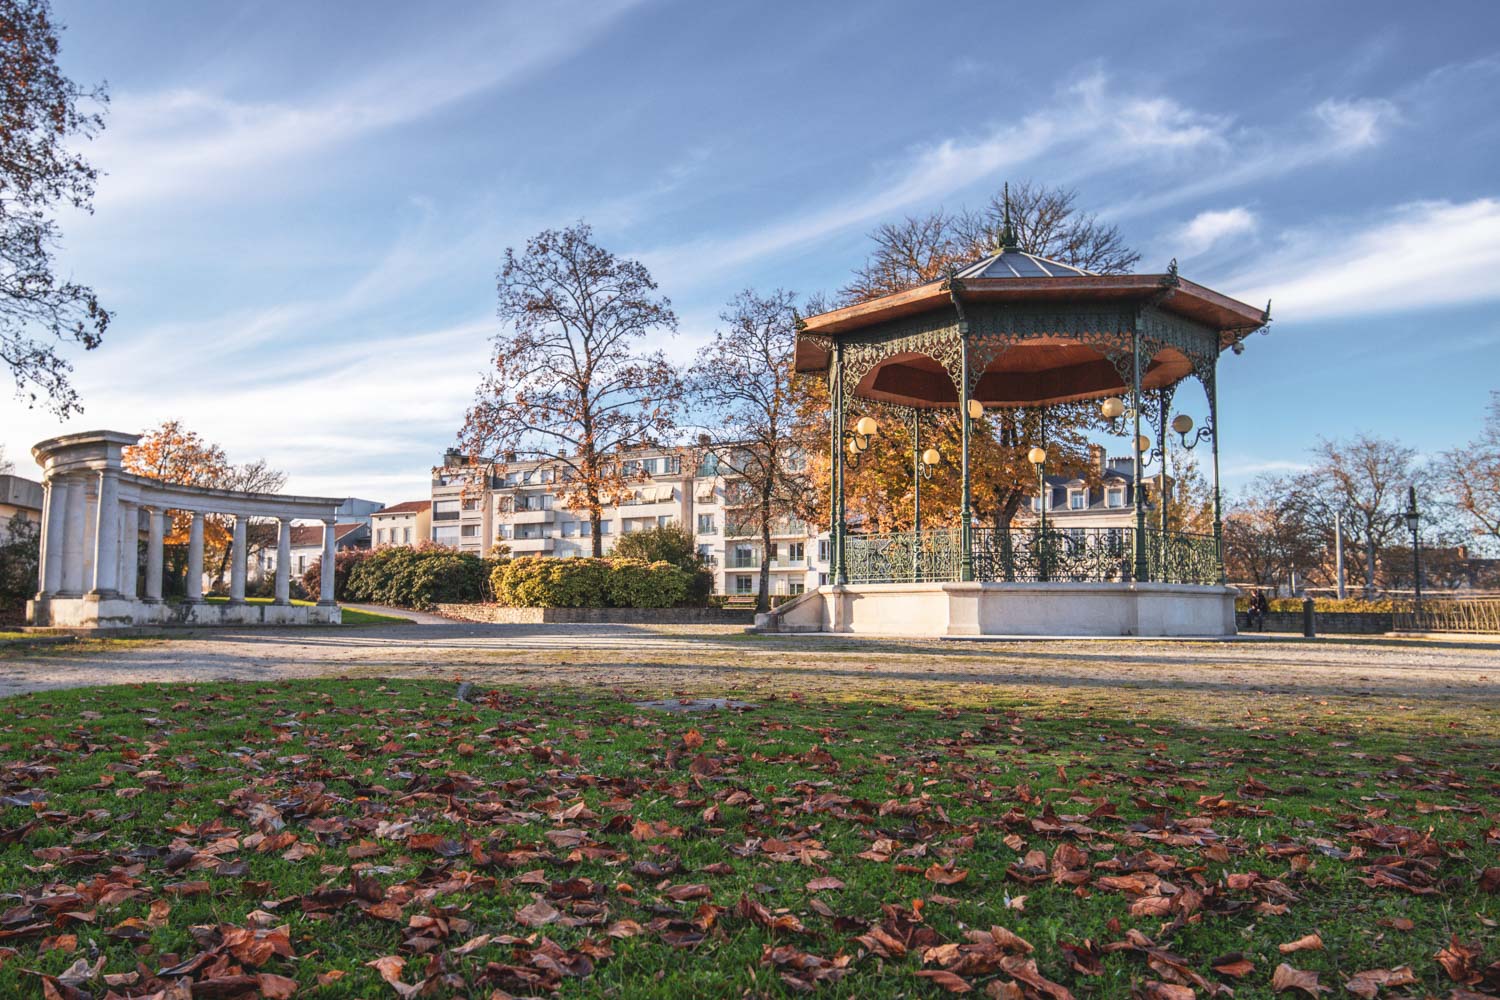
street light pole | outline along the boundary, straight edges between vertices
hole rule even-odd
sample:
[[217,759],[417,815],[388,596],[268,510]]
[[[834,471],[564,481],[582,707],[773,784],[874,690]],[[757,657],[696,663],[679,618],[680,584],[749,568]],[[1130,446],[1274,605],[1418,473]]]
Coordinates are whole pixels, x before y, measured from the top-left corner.
[[1405,517],[1412,536],[1414,583],[1414,597],[1417,610],[1420,611],[1421,599],[1420,537],[1419,532],[1420,517],[1416,502],[1415,485],[1409,486],[1408,507]]
[[1047,509],[1049,494],[1045,481],[1045,464],[1048,456],[1045,447],[1033,447],[1028,453],[1028,458],[1036,467],[1038,478],[1039,531],[1037,548],[1039,567],[1038,574],[1040,582],[1047,582],[1049,578],[1049,547],[1047,537]]

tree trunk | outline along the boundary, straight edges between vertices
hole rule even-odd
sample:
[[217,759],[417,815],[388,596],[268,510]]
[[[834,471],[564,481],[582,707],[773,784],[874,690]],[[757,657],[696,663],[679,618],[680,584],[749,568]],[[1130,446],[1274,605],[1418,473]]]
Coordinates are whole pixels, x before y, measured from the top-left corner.
[[762,613],[769,611],[769,593],[771,537],[770,499],[769,492],[763,492],[761,498],[761,526],[762,556],[756,610]]
[[591,509],[589,515],[589,521],[591,528],[591,553],[594,558],[602,558],[601,516],[599,508],[596,503]]

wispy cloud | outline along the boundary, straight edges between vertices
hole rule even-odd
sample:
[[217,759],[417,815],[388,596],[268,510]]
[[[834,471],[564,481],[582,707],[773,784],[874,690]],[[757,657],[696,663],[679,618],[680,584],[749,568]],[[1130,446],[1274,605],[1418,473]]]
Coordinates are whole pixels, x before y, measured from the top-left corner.
[[1062,90],[1051,104],[1014,121],[998,123],[980,132],[914,148],[900,162],[888,163],[860,193],[837,199],[825,207],[794,213],[728,239],[702,239],[644,254],[652,269],[682,281],[725,270],[775,252],[806,245],[829,235],[913,209],[931,208],[954,194],[1018,166],[1077,147],[1108,148],[1115,167],[1153,158],[1170,158],[1191,150],[1224,145],[1227,120],[1192,110],[1168,98],[1123,93],[1100,73]]
[[1223,210],[1203,211],[1177,230],[1173,237],[1173,244],[1179,248],[1179,253],[1185,260],[1202,254],[1229,238],[1249,234],[1257,228],[1257,219],[1251,211],[1241,206]]
[[1500,269],[1500,200],[1485,197],[1466,202],[1422,201],[1402,205],[1373,219],[1351,225],[1324,225],[1293,230],[1282,235],[1277,250],[1261,255],[1251,267],[1218,283],[1245,301],[1258,302],[1274,296],[1277,314],[1303,320],[1327,317],[1402,312],[1431,306],[1450,306],[1500,299],[1500,287],[1493,278]]
[[637,0],[598,3],[569,0],[549,5],[543,17],[526,5],[493,14],[446,36],[441,44],[407,54],[388,53],[374,73],[332,90],[273,102],[236,100],[212,89],[178,88],[152,93],[122,91],[113,97],[108,130],[90,147],[89,156],[108,176],[96,199],[101,210],[171,196],[234,190],[233,180],[253,177],[270,166],[295,160],[371,132],[414,120],[466,97],[520,80],[586,48]]

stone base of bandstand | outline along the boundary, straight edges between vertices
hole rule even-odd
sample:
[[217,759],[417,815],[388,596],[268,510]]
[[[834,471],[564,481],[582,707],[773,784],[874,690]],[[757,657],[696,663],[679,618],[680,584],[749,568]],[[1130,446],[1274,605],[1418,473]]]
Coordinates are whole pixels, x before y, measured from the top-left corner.
[[950,638],[998,636],[1162,637],[1222,637],[1236,634],[1234,601],[1238,591],[1226,586],[1153,583],[1032,583],[949,582],[870,584],[821,587],[756,618],[757,632],[812,632],[859,635]]
[[294,604],[214,602],[173,603],[114,597],[84,597],[75,598],[49,598],[27,602],[27,621],[33,626],[70,629],[104,629],[146,626],[286,626],[341,623],[341,609],[335,605],[298,605]]

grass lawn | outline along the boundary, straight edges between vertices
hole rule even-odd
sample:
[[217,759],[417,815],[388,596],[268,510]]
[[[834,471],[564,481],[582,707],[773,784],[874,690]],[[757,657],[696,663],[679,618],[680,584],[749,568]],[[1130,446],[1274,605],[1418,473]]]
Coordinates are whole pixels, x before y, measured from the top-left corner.
[[[343,607],[340,622],[345,625],[396,624],[411,624],[411,619],[359,610]],[[257,604],[272,604],[272,598],[246,598],[246,603]],[[212,603],[225,603],[229,598],[220,596],[210,596],[205,599]],[[315,606],[315,602],[297,599],[293,599],[291,603],[300,606]]]
[[150,685],[35,693],[5,700],[0,733],[0,996],[146,996],[190,980],[191,996],[356,997],[529,995],[688,998],[759,996],[918,997],[963,992],[998,997],[1318,996],[1477,996],[1500,982],[1500,739],[1464,726],[1329,713],[1190,724],[1037,699],[936,710],[888,700],[765,698],[743,712],[666,713],[591,694],[476,689],[463,704],[445,682],[324,680],[275,684]]

